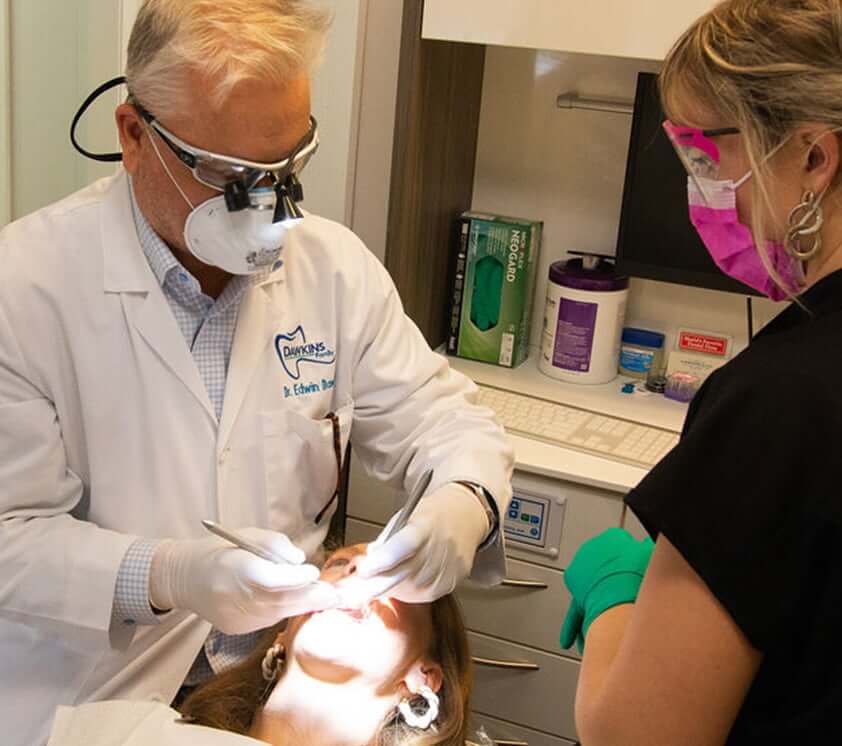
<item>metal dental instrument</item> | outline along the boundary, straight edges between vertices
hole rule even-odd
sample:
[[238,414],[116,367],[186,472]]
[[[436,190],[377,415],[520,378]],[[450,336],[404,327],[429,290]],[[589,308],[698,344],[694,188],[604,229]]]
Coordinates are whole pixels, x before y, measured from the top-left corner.
[[385,543],[406,526],[411,515],[430,485],[433,477],[433,470],[427,470],[422,476],[415,490],[400,511],[389,531],[378,543]]
[[212,521],[202,519],[202,524],[209,532],[252,554],[270,562],[277,564],[288,564],[284,559],[257,545],[242,537],[236,533],[222,527]]
[[[434,474],[433,470],[427,470],[422,476],[415,489],[407,501],[396,515],[388,532],[381,535],[377,540],[378,546],[388,541],[406,526],[412,514],[429,487]],[[363,591],[368,581],[357,582],[356,575],[344,580],[345,586],[336,586],[341,598],[340,607],[349,609],[362,608],[368,605],[373,597]]]

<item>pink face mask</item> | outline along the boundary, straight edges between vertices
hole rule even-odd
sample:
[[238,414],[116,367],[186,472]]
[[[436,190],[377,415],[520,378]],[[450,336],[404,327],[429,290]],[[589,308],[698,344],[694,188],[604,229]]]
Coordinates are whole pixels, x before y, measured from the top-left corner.
[[665,121],[664,127],[688,173],[688,199],[691,220],[713,260],[725,274],[751,287],[775,301],[780,301],[799,292],[804,280],[801,263],[788,255],[782,243],[768,240],[765,247],[770,264],[784,284],[783,288],[774,280],[764,265],[750,229],[739,221],[736,203],[736,190],[752,176],[751,171],[737,181],[719,179],[719,150],[708,135],[736,134],[736,130],[705,131],[687,127],[680,127]]
[[774,301],[781,301],[799,293],[803,283],[803,273],[800,262],[789,256],[780,241],[766,241],[766,252],[770,263],[785,287],[780,287],[767,270],[761,258],[750,229],[739,221],[736,205],[736,190],[747,178],[743,177],[739,182],[719,180],[706,180],[706,198],[699,190],[693,178],[688,178],[688,191],[690,218],[713,260],[725,274],[753,288]]

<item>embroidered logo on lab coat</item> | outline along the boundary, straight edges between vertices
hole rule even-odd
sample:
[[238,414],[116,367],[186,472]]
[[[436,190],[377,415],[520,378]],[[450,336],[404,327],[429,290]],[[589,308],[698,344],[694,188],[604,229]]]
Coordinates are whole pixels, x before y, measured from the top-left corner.
[[278,334],[275,339],[275,347],[281,363],[287,374],[294,380],[299,380],[301,376],[300,366],[305,363],[328,365],[335,362],[335,352],[327,347],[325,342],[308,342],[303,327],[299,325],[290,335]]

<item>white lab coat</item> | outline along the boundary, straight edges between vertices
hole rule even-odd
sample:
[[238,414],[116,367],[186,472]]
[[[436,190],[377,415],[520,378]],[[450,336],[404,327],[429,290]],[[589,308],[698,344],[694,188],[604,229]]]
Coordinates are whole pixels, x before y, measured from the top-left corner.
[[[329,516],[317,528],[313,519],[335,490],[336,470],[328,411],[338,412],[344,448],[352,432],[354,448],[370,473],[396,487],[411,488],[427,468],[435,468],[434,487],[460,478],[479,482],[495,497],[503,514],[510,496],[512,454],[490,411],[471,404],[476,387],[431,351],[404,312],[388,273],[352,233],[331,221],[309,216],[286,238],[283,267],[245,295],[238,320],[220,423],[190,353],[138,242],[131,213],[127,177],[120,173],[9,226],[0,235],[0,714],[6,746],[44,743],[55,707],[118,697],[170,702],[204,641],[210,625],[187,612],[170,613],[159,625],[132,630],[110,620],[116,576],[124,554],[136,537],[202,537],[202,517],[232,528],[262,525],[286,533],[312,557],[325,537]],[[505,572],[501,539],[478,554],[473,577],[493,583]],[[291,348],[304,346],[312,343],[299,361]]]
[[[47,746],[265,746],[266,742],[245,736],[181,722],[179,713],[167,706],[159,703],[118,701],[91,703],[74,708],[60,707]],[[473,742],[467,741],[465,746],[476,746]]]
[[53,728],[47,746],[265,746],[266,742],[233,733],[181,722],[179,713],[166,705],[159,703],[138,701],[109,701],[83,705],[79,707],[60,707],[57,712]]

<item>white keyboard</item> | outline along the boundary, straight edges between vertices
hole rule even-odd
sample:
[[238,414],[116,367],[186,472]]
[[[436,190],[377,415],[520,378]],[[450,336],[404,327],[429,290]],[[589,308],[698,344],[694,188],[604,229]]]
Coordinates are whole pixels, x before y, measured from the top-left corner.
[[531,438],[644,468],[650,468],[675,446],[679,439],[679,435],[671,431],[598,414],[589,411],[487,386],[479,386],[479,404],[493,409],[506,430]]

